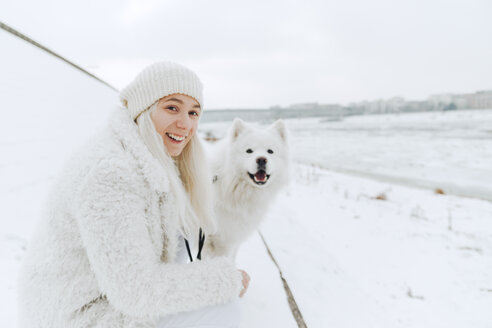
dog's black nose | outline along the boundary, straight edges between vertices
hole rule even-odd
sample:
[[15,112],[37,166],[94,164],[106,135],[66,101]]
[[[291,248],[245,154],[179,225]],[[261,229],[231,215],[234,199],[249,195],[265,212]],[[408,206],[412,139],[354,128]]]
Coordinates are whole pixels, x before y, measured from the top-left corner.
[[263,157],[258,157],[256,161],[259,166],[265,166],[267,162],[267,158]]

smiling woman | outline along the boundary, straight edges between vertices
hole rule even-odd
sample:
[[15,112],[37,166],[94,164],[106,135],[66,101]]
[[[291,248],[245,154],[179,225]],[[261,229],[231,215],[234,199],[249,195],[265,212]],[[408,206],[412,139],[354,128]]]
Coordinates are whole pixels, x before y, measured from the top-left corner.
[[200,247],[206,237],[215,231],[210,194],[211,182],[201,144],[197,137],[196,132],[203,105],[202,85],[196,74],[181,65],[166,62],[153,64],[140,73],[119,95],[124,107],[114,113],[107,129],[90,141],[68,164],[56,183],[47,209],[29,246],[19,280],[20,320],[22,327],[183,327],[239,327],[238,296],[246,291],[249,279],[245,272],[237,269],[230,259],[220,257],[188,263],[184,243]]

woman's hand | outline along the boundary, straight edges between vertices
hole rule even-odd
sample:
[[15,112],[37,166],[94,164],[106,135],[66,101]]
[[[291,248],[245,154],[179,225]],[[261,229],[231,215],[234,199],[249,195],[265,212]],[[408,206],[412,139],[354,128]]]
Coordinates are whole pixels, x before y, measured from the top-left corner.
[[240,297],[242,297],[246,292],[248,288],[250,280],[250,276],[243,270],[238,270],[241,272],[242,276],[242,282],[243,288],[240,293],[239,296]]

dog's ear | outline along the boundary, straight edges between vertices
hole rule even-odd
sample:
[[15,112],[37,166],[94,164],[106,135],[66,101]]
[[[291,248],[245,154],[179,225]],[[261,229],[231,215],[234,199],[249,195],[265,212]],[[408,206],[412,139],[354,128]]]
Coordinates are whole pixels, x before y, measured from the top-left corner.
[[270,128],[277,132],[283,141],[286,142],[287,140],[287,129],[285,124],[283,120],[279,119],[272,124]]
[[231,139],[234,141],[238,136],[246,130],[246,126],[243,120],[239,119],[240,118],[235,118],[232,124],[231,131],[230,136],[231,134]]

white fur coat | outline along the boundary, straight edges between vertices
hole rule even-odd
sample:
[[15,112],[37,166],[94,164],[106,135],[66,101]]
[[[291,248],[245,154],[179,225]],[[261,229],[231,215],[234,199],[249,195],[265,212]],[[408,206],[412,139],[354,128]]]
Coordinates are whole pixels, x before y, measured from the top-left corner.
[[19,319],[22,327],[153,327],[156,319],[163,316],[229,301],[238,296],[241,285],[241,276],[230,259],[218,258],[186,264],[174,263],[178,248],[178,226],[166,172],[145,146],[138,133],[137,127],[123,109],[113,114],[109,127],[103,133],[92,140],[67,166],[55,187],[48,206],[29,246],[19,279]]

